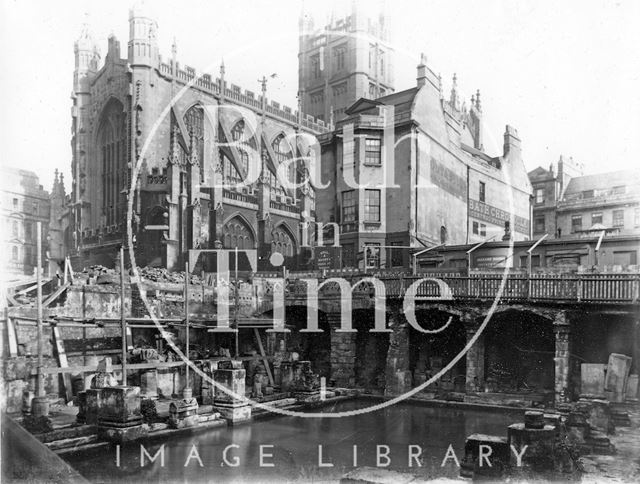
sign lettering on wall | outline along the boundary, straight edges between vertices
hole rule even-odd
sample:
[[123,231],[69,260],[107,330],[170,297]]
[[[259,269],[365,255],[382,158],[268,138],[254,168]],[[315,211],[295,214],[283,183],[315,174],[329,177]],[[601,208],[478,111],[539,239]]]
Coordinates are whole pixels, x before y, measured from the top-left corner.
[[430,159],[430,174],[431,182],[435,185],[447,192],[462,200],[466,200],[466,194],[467,188],[465,178],[459,175],[432,157]]
[[[469,216],[473,218],[504,227],[504,222],[510,220],[511,216],[510,212],[491,206],[476,200],[469,199],[468,204]],[[514,218],[514,225],[511,230],[527,235],[529,234],[529,220],[516,215]]]

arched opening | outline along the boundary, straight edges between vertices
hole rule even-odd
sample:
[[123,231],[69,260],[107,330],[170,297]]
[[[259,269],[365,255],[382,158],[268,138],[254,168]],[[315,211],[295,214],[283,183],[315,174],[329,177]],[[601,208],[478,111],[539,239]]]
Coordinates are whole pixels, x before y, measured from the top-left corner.
[[99,210],[101,228],[120,224],[124,218],[125,202],[123,191],[126,187],[127,179],[127,136],[126,116],[123,105],[117,100],[113,99],[105,106],[101,114],[96,137],[98,154],[98,179],[100,183],[99,192],[101,191]]
[[355,358],[354,373],[356,386],[370,392],[381,393],[385,386],[385,374],[387,354],[389,346],[389,333],[373,333],[369,331],[374,328],[375,312],[371,309],[364,310],[354,310],[352,314],[353,328],[357,330],[355,341]]
[[[412,374],[414,387],[422,384],[442,370],[466,345],[466,334],[464,326],[458,316],[436,309],[419,309],[415,311],[417,323],[426,330],[437,330],[446,324],[451,316],[452,322],[441,332],[429,334],[420,332],[409,325],[409,368]],[[452,369],[431,385],[426,388],[423,392],[445,397],[453,393],[463,393],[465,388],[466,368],[466,361],[463,357]]]
[[552,321],[540,315],[526,311],[508,310],[493,315],[484,333],[484,364],[485,392],[528,394],[531,401],[542,401],[546,398],[553,395],[555,372],[554,358],[555,354],[555,340]]
[[297,246],[295,237],[286,224],[282,223],[274,228],[271,234],[271,253],[277,252],[283,255],[285,259],[284,265],[290,270],[297,268]]
[[225,223],[223,227],[223,247],[229,249],[235,248],[242,249],[255,249],[255,238],[252,230],[246,221],[241,216],[235,216]]
[[200,168],[200,178],[201,182],[204,181],[204,112],[202,106],[198,105],[195,105],[188,109],[183,118],[188,132],[189,138],[188,142],[191,150],[191,155],[196,157]]

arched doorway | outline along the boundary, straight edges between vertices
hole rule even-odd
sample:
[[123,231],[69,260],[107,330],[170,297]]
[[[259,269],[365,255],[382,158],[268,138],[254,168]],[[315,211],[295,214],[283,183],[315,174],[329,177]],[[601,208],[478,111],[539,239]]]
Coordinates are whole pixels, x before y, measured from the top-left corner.
[[555,367],[554,363],[555,349],[555,340],[552,321],[536,313],[511,309],[494,314],[484,332],[484,359],[485,391],[501,393],[522,393],[529,394],[532,401],[538,400],[548,394],[553,395]]
[[[417,323],[426,330],[436,330],[444,326],[451,317],[451,322],[443,331],[436,333],[422,333],[409,325],[409,368],[412,374],[414,387],[423,383],[435,375],[455,357],[466,346],[466,331],[458,316],[439,309],[419,309],[415,311]],[[447,394],[454,392],[459,393],[464,392],[466,372],[466,361],[463,357],[450,371],[446,373],[437,381],[425,389],[426,393]]]

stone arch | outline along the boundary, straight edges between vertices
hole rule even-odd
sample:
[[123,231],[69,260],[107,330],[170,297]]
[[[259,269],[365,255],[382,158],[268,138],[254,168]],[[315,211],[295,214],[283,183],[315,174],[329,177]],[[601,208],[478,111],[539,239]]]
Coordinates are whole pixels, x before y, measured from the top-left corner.
[[507,306],[494,313],[481,338],[484,357],[484,389],[489,392],[512,393],[525,391],[537,398],[546,398],[553,394],[555,367],[554,363],[555,349],[555,338],[553,328],[553,320],[546,313],[530,308],[511,307]]
[[[466,344],[466,331],[462,318],[462,312],[443,304],[423,304],[416,304],[415,313],[416,321],[423,329],[432,331],[445,327],[442,331],[434,333],[424,333],[417,330],[410,325],[407,325],[408,339],[408,358],[407,367],[411,374],[414,387],[420,385],[436,374],[460,352]],[[453,391],[464,392],[466,375],[466,361],[463,357],[452,369],[431,385],[426,391],[447,393]],[[452,321],[447,325],[450,317]]]
[[239,212],[235,212],[224,221],[223,226],[223,247],[228,249],[237,247],[240,249],[255,249],[257,238],[256,233],[252,225],[243,214]]
[[274,227],[271,234],[272,238],[271,245],[271,252],[280,252],[285,258],[297,256],[297,240],[295,235],[286,222],[282,221],[277,224]]

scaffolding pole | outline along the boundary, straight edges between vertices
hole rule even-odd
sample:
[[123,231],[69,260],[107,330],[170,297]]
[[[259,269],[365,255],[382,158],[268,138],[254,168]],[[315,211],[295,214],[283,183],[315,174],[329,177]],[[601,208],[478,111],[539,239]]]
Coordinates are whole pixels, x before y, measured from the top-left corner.
[[125,312],[125,286],[124,263],[124,248],[120,247],[120,276],[121,296],[120,315],[122,343],[122,385],[126,386],[127,384],[127,324]]

